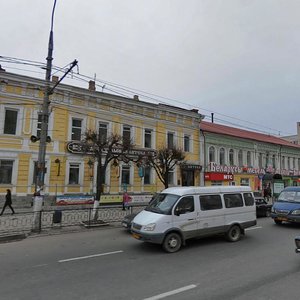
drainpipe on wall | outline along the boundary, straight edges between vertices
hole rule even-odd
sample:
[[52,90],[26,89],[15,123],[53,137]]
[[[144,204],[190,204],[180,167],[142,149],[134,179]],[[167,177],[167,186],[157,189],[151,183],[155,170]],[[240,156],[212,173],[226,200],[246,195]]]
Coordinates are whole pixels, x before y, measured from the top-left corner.
[[[203,130],[200,129],[200,145],[203,145],[203,151],[200,151],[200,162],[202,165],[203,166],[201,171],[200,172],[200,186],[205,186],[205,180],[206,162],[206,137]],[[203,137],[203,143],[201,143],[201,133]]]

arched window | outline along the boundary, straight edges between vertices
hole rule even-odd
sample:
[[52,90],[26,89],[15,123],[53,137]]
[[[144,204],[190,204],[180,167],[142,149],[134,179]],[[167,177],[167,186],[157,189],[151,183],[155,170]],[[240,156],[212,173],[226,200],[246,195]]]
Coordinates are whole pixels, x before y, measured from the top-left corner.
[[221,165],[225,165],[225,150],[224,148],[220,148],[219,157],[220,166]]
[[232,166],[234,165],[234,151],[235,150],[231,149],[229,151],[229,165]]
[[209,162],[215,162],[215,148],[212,146],[210,146],[209,149]]
[[247,151],[247,165],[248,167],[252,167],[251,152],[249,151]]
[[238,155],[238,160],[239,166],[243,166],[243,151],[241,150],[239,150]]

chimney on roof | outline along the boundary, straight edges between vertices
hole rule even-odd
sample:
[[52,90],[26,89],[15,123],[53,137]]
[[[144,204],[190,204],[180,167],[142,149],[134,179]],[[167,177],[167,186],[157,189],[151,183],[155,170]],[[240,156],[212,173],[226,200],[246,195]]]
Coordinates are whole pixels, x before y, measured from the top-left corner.
[[134,95],[133,98],[134,100],[139,101],[139,96],[138,95]]
[[59,81],[59,77],[54,75],[52,77],[52,81],[53,83],[57,83]]
[[89,88],[87,88],[91,91],[95,91],[96,90],[95,81],[90,80],[89,83]]
[[211,122],[214,123],[214,113],[211,113]]

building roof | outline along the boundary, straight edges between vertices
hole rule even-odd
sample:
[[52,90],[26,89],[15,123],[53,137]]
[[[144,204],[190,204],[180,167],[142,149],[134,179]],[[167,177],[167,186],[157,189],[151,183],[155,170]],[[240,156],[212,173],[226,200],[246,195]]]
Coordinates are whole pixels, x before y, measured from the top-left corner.
[[270,135],[254,132],[241,129],[237,128],[209,122],[202,121],[200,124],[200,129],[205,132],[207,132],[225,135],[235,137],[246,139],[249,139],[262,142],[291,147],[300,149],[300,146],[286,140]]

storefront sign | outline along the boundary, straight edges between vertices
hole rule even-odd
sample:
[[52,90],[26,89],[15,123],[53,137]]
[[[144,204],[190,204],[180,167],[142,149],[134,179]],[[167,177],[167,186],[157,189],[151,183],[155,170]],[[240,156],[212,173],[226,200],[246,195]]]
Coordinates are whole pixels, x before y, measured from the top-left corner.
[[268,168],[254,168],[245,166],[241,167],[235,166],[228,166],[218,165],[214,162],[210,162],[208,167],[210,172],[215,172],[224,173],[231,174],[229,173],[244,174],[242,173],[262,175],[267,173],[274,174],[280,174],[284,176],[300,176],[300,170],[294,170],[276,169],[269,166]]
[[214,181],[233,181],[234,179],[234,175],[232,174],[216,173],[205,173],[205,180]]
[[184,163],[180,165],[180,168],[184,170],[200,170],[200,171],[202,170],[202,166],[201,165],[193,164],[188,164]]
[[[80,142],[73,141],[67,143],[67,149],[70,153],[77,154],[93,154],[93,148],[91,147],[85,151],[84,148],[84,144]],[[147,149],[148,150],[142,149],[132,149],[127,152],[129,156],[146,156],[150,155],[153,156],[157,153],[156,152],[155,150]],[[112,153],[118,155],[118,154],[122,154],[124,152],[122,148],[120,148],[114,147],[116,148],[112,148]],[[103,150],[103,154],[106,154],[107,152],[104,148]]]

